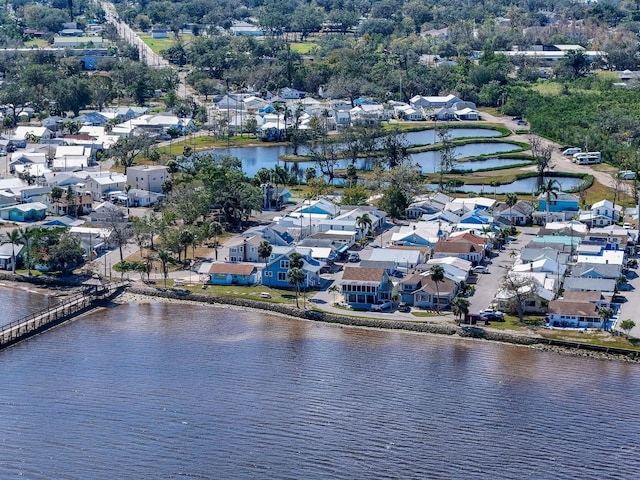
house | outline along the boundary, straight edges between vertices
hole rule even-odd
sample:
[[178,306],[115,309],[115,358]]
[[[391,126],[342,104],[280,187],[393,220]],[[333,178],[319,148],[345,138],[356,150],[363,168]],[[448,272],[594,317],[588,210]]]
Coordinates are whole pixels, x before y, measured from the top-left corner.
[[339,206],[326,199],[320,199],[318,200],[305,200],[300,208],[296,209],[293,213],[300,214],[313,214],[326,215],[332,218],[339,214],[340,210]]
[[9,270],[13,270],[13,266],[12,262],[14,258],[16,262],[16,268],[19,263],[22,257],[23,253],[24,245],[20,244],[4,243],[0,247],[0,269]]
[[[557,192],[556,196],[551,195],[551,201],[549,205],[549,212],[573,212],[574,214],[580,210],[579,205],[580,200],[578,196],[569,193]],[[547,204],[546,195],[543,193],[538,196],[538,210],[541,212],[546,212],[547,208]]]
[[472,263],[466,260],[453,256],[451,257],[444,257],[428,260],[425,264],[417,265],[416,270],[420,272],[428,272],[433,265],[437,264],[443,267],[445,277],[450,279],[459,284],[462,281],[467,282],[473,267]]
[[451,228],[448,224],[442,224],[439,222],[418,222],[418,223],[400,227],[399,231],[392,234],[391,241],[392,245],[415,246],[427,246],[433,248],[440,241],[446,238],[450,232]]
[[306,97],[306,93],[302,91],[289,87],[285,87],[280,90],[280,97],[286,100],[298,100],[302,99]]
[[400,281],[399,288],[400,295],[402,300],[411,305],[421,308],[431,308],[442,309],[450,305],[458,290],[458,285],[452,280],[445,277],[442,281],[434,282],[430,274],[413,274]]
[[620,205],[615,205],[610,201],[605,199],[593,204],[590,209],[581,212],[579,218],[580,221],[591,227],[605,227],[616,223],[621,220],[623,210]]
[[169,33],[169,29],[165,27],[152,27],[151,31],[151,35],[153,39],[163,39],[168,38]]
[[71,226],[69,229],[69,234],[77,238],[85,252],[85,255],[89,258],[97,256],[99,252],[105,250],[108,241],[112,233],[112,229],[78,226]]
[[404,272],[410,272],[414,270],[416,266],[422,263],[426,260],[421,250],[417,249],[401,249],[380,248],[376,249],[372,249],[368,261],[385,262],[393,262],[395,265],[395,269]]
[[249,228],[243,234],[244,238],[249,238],[253,236],[259,236],[261,240],[269,242],[272,246],[289,246],[294,242],[294,238],[289,233],[287,229],[274,222],[269,225],[261,225]]
[[134,188],[159,193],[163,193],[163,184],[172,177],[168,170],[168,167],[160,165],[136,165],[128,167],[126,175],[127,184],[132,186]]
[[54,135],[52,131],[45,127],[31,126],[17,126],[12,138],[21,139],[28,140],[28,141],[44,139],[51,139]]
[[236,20],[232,21],[232,25],[229,29],[232,35],[237,36],[246,36],[259,37],[264,36],[264,32],[258,27],[247,22]]
[[253,236],[251,237],[237,238],[233,239],[226,243],[229,250],[229,256],[228,258],[230,262],[260,262],[266,260],[258,256],[258,248],[262,241],[262,238],[258,236]]
[[548,277],[546,273],[540,272],[519,272],[513,275],[517,278],[527,278],[531,279],[531,284],[524,285],[519,289],[518,293],[501,288],[496,292],[495,301],[501,311],[516,313],[517,311],[516,303],[517,295],[520,295],[524,300],[522,307],[525,314],[538,314],[546,312],[549,302],[555,298],[555,291],[557,287],[557,283],[553,277]]
[[496,205],[492,212],[496,221],[497,221],[511,225],[525,225],[531,222],[533,213],[535,209],[534,205],[530,202],[519,200],[510,208],[506,203],[502,202]]
[[104,199],[107,194],[113,191],[120,191],[124,190],[127,180],[127,176],[123,174],[108,172],[99,173],[95,172],[90,174],[85,183],[85,190],[89,192],[94,200],[98,201]]
[[49,199],[49,195],[51,191],[51,187],[45,186],[30,186],[32,187],[27,187],[21,190],[20,194],[22,203],[39,202],[44,203],[48,203]]
[[547,320],[548,325],[554,327],[589,328],[603,328],[604,321],[600,316],[598,312],[598,308],[594,303],[588,302],[575,302],[564,300],[556,300],[550,302],[548,307]]
[[368,268],[345,266],[344,271],[340,285],[346,303],[353,308],[369,308],[379,300],[392,300],[394,291],[393,284],[385,270],[381,268]]
[[10,173],[14,174],[18,169],[17,167],[31,165],[42,165],[46,166],[47,160],[47,155],[43,152],[20,152],[12,155],[11,160],[9,163],[9,169]]
[[480,120],[480,115],[477,109],[471,108],[454,109],[455,118],[461,121],[475,121]]
[[566,265],[560,264],[553,259],[543,257],[525,264],[515,265],[512,270],[519,273],[524,272],[542,272],[552,274],[558,277],[563,277],[567,269]]
[[52,170],[67,172],[72,171],[81,170],[91,165],[92,154],[93,154],[91,147],[87,147],[82,145],[59,145],[56,149],[55,156],[52,162]]
[[622,265],[616,264],[602,264],[578,263],[572,268],[571,277],[590,278],[610,279],[617,280],[622,274]]
[[86,48],[99,49],[108,47],[109,42],[100,37],[94,36],[55,36],[53,39],[53,46],[59,48]]
[[587,278],[570,276],[564,279],[564,287],[565,291],[588,291],[601,292],[614,293],[616,288],[616,279],[594,278]]
[[324,266],[324,262],[312,258],[312,248],[290,246],[292,247],[273,247],[271,256],[262,271],[262,284],[274,287],[291,287],[288,281],[288,272],[290,268],[290,262],[289,257],[292,253],[296,252],[302,255],[303,264],[302,268],[305,280],[299,287],[304,288],[315,287],[321,284],[320,270]]
[[98,204],[90,213],[90,221],[100,223],[110,223],[116,219],[124,221],[126,218],[126,210],[108,201]]
[[53,199],[50,192],[48,196],[49,206],[49,210],[55,215],[67,215],[76,216],[85,215],[92,211],[93,201],[91,194],[82,190],[69,187],[68,188],[59,199]]
[[434,251],[433,258],[439,258],[453,256],[478,264],[482,259],[484,255],[484,249],[475,243],[468,240],[450,240],[452,239],[440,242],[435,246]]
[[166,195],[158,193],[147,191],[149,190],[131,188],[128,192],[125,193],[129,207],[149,207],[166,198]]
[[45,204],[38,202],[31,202],[33,203],[21,204],[0,208],[0,218],[11,221],[24,222],[43,220],[46,216],[47,211],[47,207]]
[[216,285],[254,285],[257,281],[257,274],[258,270],[256,265],[248,264],[214,262],[211,266],[208,272],[209,278],[209,283]]
[[67,215],[63,216],[52,216],[48,217],[45,221],[40,224],[43,227],[49,227],[53,228],[60,227],[69,228],[74,227],[78,227],[84,224],[86,221]]
[[454,95],[450,94],[446,96],[425,96],[417,95],[413,97],[409,100],[411,106],[415,108],[433,109],[435,108],[452,107],[456,103],[461,101],[461,99]]

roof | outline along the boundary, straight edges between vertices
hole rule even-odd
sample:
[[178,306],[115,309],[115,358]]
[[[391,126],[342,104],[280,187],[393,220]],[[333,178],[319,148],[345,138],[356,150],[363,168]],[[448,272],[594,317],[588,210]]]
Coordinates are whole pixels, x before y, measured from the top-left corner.
[[368,260],[377,261],[393,261],[400,265],[405,264],[417,264],[421,259],[422,253],[416,249],[384,249],[375,249],[371,250],[371,254]]
[[11,258],[13,254],[17,255],[20,253],[24,246],[21,244],[3,243],[0,247],[0,258]]
[[475,244],[472,242],[462,240],[464,241],[448,241],[440,242],[435,246],[434,253],[452,253],[461,254],[470,253],[478,251]]
[[567,277],[564,281],[564,287],[566,291],[571,290],[587,290],[599,292],[615,292],[616,280],[612,279],[589,278],[579,277]]
[[47,206],[40,202],[33,202],[29,203],[21,204],[5,207],[0,210],[19,210],[25,212],[36,210],[47,210]]
[[617,264],[601,264],[579,263],[572,268],[572,276],[577,277],[581,277],[592,270],[604,278],[617,279],[620,275],[622,266]]
[[366,268],[349,266],[345,266],[342,278],[342,281],[363,282],[380,283],[385,275],[385,270],[382,268]]
[[548,312],[550,314],[554,314],[558,315],[600,318],[597,312],[597,308],[595,304],[590,302],[577,302],[562,300],[555,300],[550,302],[549,301]]
[[563,300],[570,302],[584,303],[589,302],[593,303],[600,301],[605,301],[612,296],[604,296],[601,292],[589,291],[568,291],[563,293]]
[[420,291],[430,292],[435,292],[437,291],[441,294],[449,294],[454,292],[456,288],[456,283],[452,280],[446,277],[444,277],[442,281],[438,282],[437,288],[436,286],[436,282],[432,280],[431,275],[423,275],[422,285]]
[[213,263],[210,268],[208,274],[222,274],[241,275],[248,276],[255,273],[257,267],[252,264],[228,263],[218,262],[220,263]]

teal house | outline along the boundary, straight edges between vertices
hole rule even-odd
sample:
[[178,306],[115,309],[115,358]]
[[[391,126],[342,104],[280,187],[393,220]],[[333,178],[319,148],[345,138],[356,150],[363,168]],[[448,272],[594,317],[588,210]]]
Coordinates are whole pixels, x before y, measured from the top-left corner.
[[31,202],[33,203],[28,203],[5,207],[0,209],[0,217],[4,220],[22,222],[26,222],[43,220],[46,216],[47,211],[47,207],[45,204],[38,202]]

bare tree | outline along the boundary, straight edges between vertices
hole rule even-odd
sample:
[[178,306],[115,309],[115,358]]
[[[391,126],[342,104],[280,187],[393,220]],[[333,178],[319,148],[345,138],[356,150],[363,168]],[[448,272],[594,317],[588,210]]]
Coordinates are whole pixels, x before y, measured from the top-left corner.
[[529,141],[531,153],[541,182],[545,174],[555,166],[551,163],[551,159],[553,150],[553,146],[549,143],[545,144],[541,138],[537,136],[530,136]]
[[523,321],[525,305],[527,301],[535,297],[538,291],[539,287],[538,283],[532,278],[528,276],[520,275],[514,272],[508,272],[504,277],[501,283],[501,289],[512,300],[513,306],[517,313],[520,322]]

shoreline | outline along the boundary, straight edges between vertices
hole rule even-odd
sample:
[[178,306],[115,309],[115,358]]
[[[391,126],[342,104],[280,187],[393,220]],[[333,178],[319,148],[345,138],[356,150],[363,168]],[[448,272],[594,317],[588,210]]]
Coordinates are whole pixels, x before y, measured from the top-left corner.
[[142,303],[189,303],[204,306],[211,306],[249,311],[253,310],[285,317],[296,320],[304,320],[338,325],[344,327],[392,331],[399,330],[409,333],[413,333],[454,337],[467,340],[481,340],[526,347],[558,354],[598,359],[640,363],[640,351],[628,351],[614,347],[601,347],[593,345],[550,340],[542,337],[512,332],[487,330],[477,326],[456,326],[423,322],[415,323],[402,320],[380,320],[361,317],[352,317],[329,314],[322,312],[300,310],[287,305],[273,304],[251,300],[204,296],[196,294],[182,295],[175,291],[168,290],[164,291],[144,287],[134,286],[113,299],[115,304]]

